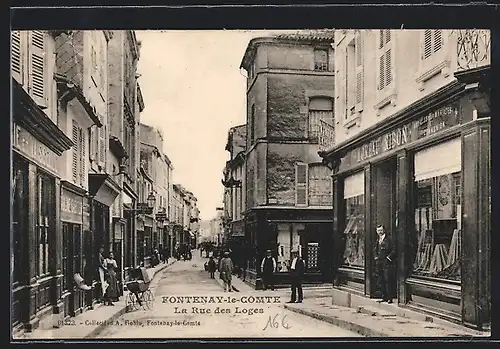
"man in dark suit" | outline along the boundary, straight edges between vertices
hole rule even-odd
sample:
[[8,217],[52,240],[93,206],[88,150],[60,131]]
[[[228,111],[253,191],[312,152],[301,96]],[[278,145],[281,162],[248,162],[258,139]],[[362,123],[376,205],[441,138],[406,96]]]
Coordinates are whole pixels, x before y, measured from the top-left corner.
[[394,284],[395,252],[395,248],[391,238],[387,235],[383,226],[379,225],[376,229],[378,237],[374,252],[378,291],[381,292],[382,298],[381,302],[393,303],[393,298],[395,297]]
[[[293,249],[292,252],[292,261],[290,266],[291,284],[291,299],[288,303],[302,303],[303,298],[303,294],[302,283],[305,270],[305,264],[299,253],[297,249]],[[297,298],[297,290],[298,292],[298,301]]]

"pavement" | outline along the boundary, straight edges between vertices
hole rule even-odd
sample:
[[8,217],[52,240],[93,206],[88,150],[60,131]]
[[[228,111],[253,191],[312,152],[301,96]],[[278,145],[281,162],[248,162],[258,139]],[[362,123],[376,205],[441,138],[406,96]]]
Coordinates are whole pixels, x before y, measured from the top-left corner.
[[291,311],[330,323],[346,330],[352,331],[367,337],[458,337],[462,338],[479,337],[490,337],[490,333],[471,330],[462,326],[459,326],[443,320],[435,322],[433,317],[423,317],[427,320],[422,320],[411,314],[407,316],[397,316],[398,308],[396,304],[372,305],[370,301],[367,305],[359,306],[354,308],[341,306],[332,304],[332,298],[314,298],[307,300],[300,304],[285,304],[285,308]]
[[[152,309],[145,310],[141,309],[126,313],[119,317],[116,322],[97,334],[94,338],[118,339],[137,338],[180,338],[193,340],[211,338],[279,338],[362,337],[358,334],[338,327],[325,322],[286,310],[283,306],[290,295],[281,296],[277,291],[257,291],[249,287],[231,292],[224,292],[218,279],[211,279],[203,266],[206,260],[193,252],[193,261],[180,261],[167,270],[163,271],[159,282],[154,291],[155,300]],[[235,280],[235,287],[245,285],[239,280]]]
[[[114,302],[115,306],[105,306],[101,304],[95,304],[93,310],[88,310],[77,316],[69,318],[63,327],[51,329],[37,329],[31,332],[26,332],[19,336],[12,338],[15,340],[19,339],[23,340],[44,339],[81,339],[94,337],[106,328],[108,324],[113,322],[128,311],[125,302],[129,291],[125,291],[123,295],[118,302]],[[177,261],[171,257],[168,264],[160,264],[152,268],[148,268],[147,270],[152,280],[150,286],[152,290],[158,283],[160,278],[157,275],[171,266]]]

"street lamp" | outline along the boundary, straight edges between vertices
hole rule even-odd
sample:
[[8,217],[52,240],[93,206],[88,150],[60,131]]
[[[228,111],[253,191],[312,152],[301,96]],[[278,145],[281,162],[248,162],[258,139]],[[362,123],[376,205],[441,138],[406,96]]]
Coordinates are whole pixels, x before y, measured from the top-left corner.
[[149,208],[154,208],[156,200],[155,196],[153,192],[150,192],[150,193],[147,199],[147,203]]

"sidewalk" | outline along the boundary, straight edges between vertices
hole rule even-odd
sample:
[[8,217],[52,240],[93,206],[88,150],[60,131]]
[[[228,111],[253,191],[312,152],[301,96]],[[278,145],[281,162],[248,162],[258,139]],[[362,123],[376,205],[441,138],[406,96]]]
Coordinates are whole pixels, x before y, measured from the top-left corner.
[[[32,332],[26,332],[21,336],[13,338],[14,340],[47,339],[79,339],[92,338],[102,331],[108,324],[116,320],[127,311],[125,301],[128,295],[128,291],[125,291],[119,302],[114,303],[116,306],[105,306],[101,304],[96,304],[93,310],[88,310],[77,316],[66,320],[74,325],[66,325],[61,327],[48,330],[38,329]],[[148,268],[147,270],[152,280],[150,286],[153,292],[160,279],[155,277],[156,275],[176,262],[176,259],[171,258],[168,264],[161,264],[153,268]]]
[[390,311],[391,305],[387,304],[383,305],[369,305],[358,306],[355,308],[351,308],[332,304],[332,298],[306,298],[303,303],[285,304],[285,309],[330,323],[341,328],[355,332],[368,337],[406,337],[410,336],[417,337],[490,337],[490,333],[471,330],[464,327],[453,324],[443,320],[437,321],[430,317],[425,317],[427,321],[414,318],[408,312],[407,316],[400,316],[396,315],[396,311]]

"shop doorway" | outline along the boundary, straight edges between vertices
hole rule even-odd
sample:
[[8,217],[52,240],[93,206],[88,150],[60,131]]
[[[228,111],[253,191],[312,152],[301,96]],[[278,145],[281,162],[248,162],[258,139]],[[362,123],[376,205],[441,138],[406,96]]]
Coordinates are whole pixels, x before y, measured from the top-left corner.
[[[394,250],[397,246],[396,221],[396,209],[397,205],[396,198],[397,161],[395,157],[373,166],[373,175],[372,190],[374,195],[372,197],[373,217],[370,231],[368,234],[372,248],[373,249],[376,245],[378,237],[377,238],[376,227],[379,225],[383,225],[387,234],[392,240]],[[370,296],[376,298],[380,296],[379,286],[377,282],[377,275],[374,260],[374,256],[372,256],[371,266],[371,279]],[[392,271],[392,277],[390,281],[394,296],[396,296],[397,284],[397,268],[394,267]]]

